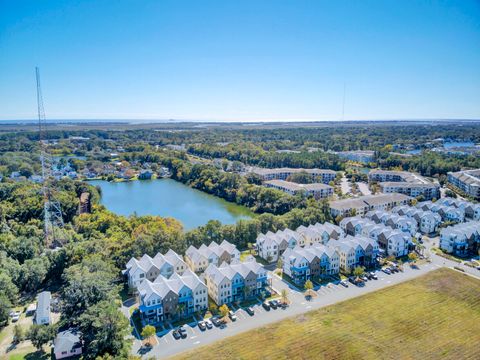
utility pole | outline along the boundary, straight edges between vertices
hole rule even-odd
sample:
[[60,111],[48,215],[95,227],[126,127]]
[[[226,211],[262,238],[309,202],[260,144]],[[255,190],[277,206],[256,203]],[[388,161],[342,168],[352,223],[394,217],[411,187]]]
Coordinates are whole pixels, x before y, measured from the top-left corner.
[[64,223],[60,203],[55,199],[53,177],[52,172],[53,162],[48,149],[48,140],[46,137],[46,121],[41,88],[39,67],[36,67],[37,104],[38,112],[39,145],[42,176],[42,191],[44,202],[44,233],[45,245],[55,247],[64,243],[63,230]]

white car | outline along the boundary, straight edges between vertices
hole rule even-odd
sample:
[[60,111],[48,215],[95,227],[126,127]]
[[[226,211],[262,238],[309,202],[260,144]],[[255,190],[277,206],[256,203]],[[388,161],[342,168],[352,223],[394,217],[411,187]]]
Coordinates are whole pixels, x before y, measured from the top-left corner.
[[20,316],[20,314],[16,314],[11,317],[12,321],[13,322],[17,322],[19,320]]

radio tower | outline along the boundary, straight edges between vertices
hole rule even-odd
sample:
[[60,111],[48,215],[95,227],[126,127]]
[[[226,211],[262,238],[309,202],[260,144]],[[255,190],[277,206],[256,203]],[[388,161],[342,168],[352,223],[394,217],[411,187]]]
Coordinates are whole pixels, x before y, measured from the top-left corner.
[[55,198],[53,191],[53,177],[52,172],[53,162],[48,150],[48,144],[46,136],[46,122],[41,88],[39,67],[36,67],[37,100],[38,110],[39,142],[40,152],[40,156],[42,172],[42,191],[44,199],[44,232],[45,242],[47,246],[55,247],[63,244],[63,228],[64,224],[62,214],[60,203]]

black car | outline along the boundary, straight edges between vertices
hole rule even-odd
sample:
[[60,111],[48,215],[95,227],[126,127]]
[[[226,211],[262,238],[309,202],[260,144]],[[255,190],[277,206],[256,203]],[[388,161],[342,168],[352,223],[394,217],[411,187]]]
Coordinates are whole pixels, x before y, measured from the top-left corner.
[[278,307],[278,301],[276,300],[271,300],[268,302],[271,308],[273,309],[277,309]]
[[187,337],[187,333],[186,329],[181,326],[178,330],[178,331],[180,334],[182,338],[186,338]]
[[173,337],[177,340],[179,340],[181,338],[181,334],[176,330],[175,329],[172,333]]
[[198,321],[198,326],[200,330],[205,331],[207,327],[206,328],[206,323],[204,321],[200,321],[199,323]]
[[251,316],[254,316],[254,309],[252,307],[248,307],[244,310]]
[[270,311],[270,307],[269,303],[265,301],[265,302],[262,303],[263,308],[268,311]]

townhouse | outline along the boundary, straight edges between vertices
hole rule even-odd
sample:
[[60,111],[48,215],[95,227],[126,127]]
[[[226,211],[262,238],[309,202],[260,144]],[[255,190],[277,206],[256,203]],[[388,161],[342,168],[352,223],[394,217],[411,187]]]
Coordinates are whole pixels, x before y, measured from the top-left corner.
[[378,182],[382,193],[401,193],[413,197],[423,196],[425,200],[437,199],[440,198],[440,185],[431,182],[425,178],[417,174],[403,171],[373,170],[371,170],[368,175],[370,182]]
[[451,206],[462,209],[464,210],[466,218],[474,220],[480,220],[480,204],[476,204],[468,201],[451,198],[443,198],[438,200],[435,204],[439,204],[447,206]]
[[295,195],[303,192],[307,198],[311,196],[318,200],[318,199],[327,198],[333,196],[334,191],[333,187],[322,183],[300,184],[293,182],[286,181],[282,180],[269,180],[264,182],[264,186],[277,189],[282,191],[291,195]]
[[381,223],[394,229],[398,229],[402,231],[410,233],[412,236],[416,234],[418,229],[418,224],[416,220],[407,216],[403,216],[395,213],[383,211],[381,210],[377,210],[366,213],[365,217],[373,221],[378,224]]
[[253,257],[249,257],[243,262],[236,260],[230,264],[222,263],[219,267],[211,263],[204,272],[208,294],[218,306],[247,299],[252,298],[261,294],[269,284],[267,276],[267,272],[261,265],[257,263]]
[[402,216],[406,216],[410,218],[415,219],[418,225],[419,231],[423,234],[431,234],[437,232],[438,226],[442,223],[442,219],[440,215],[429,210],[425,211],[414,207],[406,206],[400,206],[393,209],[392,208],[392,212],[396,213]]
[[261,234],[257,237],[256,242],[256,248],[259,256],[269,262],[273,262],[277,261],[282,253],[288,248],[293,248],[299,244],[304,243],[304,239],[301,235],[296,232],[289,229],[281,230],[274,233],[270,231],[265,234]]
[[304,284],[305,281],[328,275],[334,275],[339,273],[340,259],[339,253],[333,248],[318,244],[310,247],[297,247],[293,249],[287,249],[282,255],[282,264],[283,272],[291,278],[295,284],[300,285]]
[[423,202],[419,202],[416,207],[423,210],[429,210],[433,212],[438,213],[441,217],[443,221],[462,222],[465,220],[465,212],[463,209],[452,206],[441,205],[441,203],[434,203],[430,201]]
[[167,279],[163,275],[159,275],[153,282],[147,279],[138,285],[138,296],[140,304],[139,309],[143,323],[153,324],[168,320],[186,317],[196,312],[208,309],[208,294],[207,287],[199,278],[195,273],[188,269],[181,275],[175,273]]
[[456,172],[449,172],[447,175],[447,179],[448,183],[457,188],[466,194],[476,199],[480,199],[480,169],[476,169],[472,170],[467,170]]
[[168,278],[175,273],[182,275],[188,268],[187,264],[184,262],[182,257],[170,249],[166,254],[157,253],[154,258],[150,257],[148,254],[144,254],[140,259],[131,258],[126,265],[126,269],[122,271],[123,275],[127,277],[129,287],[135,289],[145,280],[153,281],[160,275]]
[[391,210],[394,206],[407,205],[411,203],[412,197],[398,193],[392,193],[390,194],[380,194],[363,196],[356,198],[333,201],[330,202],[330,211],[333,217],[341,216],[363,215],[372,210]]
[[397,229],[393,229],[381,223],[376,223],[369,219],[363,218],[356,216],[358,217],[345,218],[340,222],[340,226],[348,235],[355,236],[361,235],[377,241],[379,245],[379,251],[387,256],[401,257],[408,254],[413,245],[412,240],[412,236],[408,233]]
[[480,246],[480,221],[472,221],[459,224],[442,229],[440,233],[440,248],[446,252],[457,256],[464,257],[478,254]]
[[330,240],[336,240],[343,237],[343,233],[342,229],[338,226],[327,222],[323,223],[325,224],[317,223],[314,225],[310,225],[306,227],[302,225],[295,230],[303,237],[303,246],[311,246],[315,244],[326,244]]
[[296,173],[305,172],[312,176],[313,181],[322,183],[327,184],[335,180],[336,176],[336,172],[332,170],[324,169],[313,169],[291,168],[276,168],[272,169],[262,168],[251,168],[250,172],[255,174],[259,176],[263,181],[274,180],[287,180],[288,177]]
[[191,245],[187,250],[185,256],[185,261],[190,268],[195,272],[198,273],[205,271],[207,267],[211,264],[218,266],[224,262],[230,263],[231,261],[240,259],[240,252],[236,247],[236,246],[225,240],[224,240],[219,244],[212,242],[207,246],[202,244],[198,249]]

